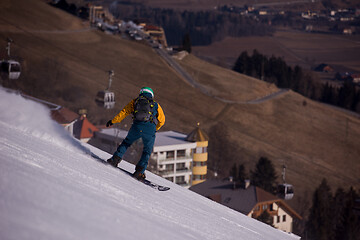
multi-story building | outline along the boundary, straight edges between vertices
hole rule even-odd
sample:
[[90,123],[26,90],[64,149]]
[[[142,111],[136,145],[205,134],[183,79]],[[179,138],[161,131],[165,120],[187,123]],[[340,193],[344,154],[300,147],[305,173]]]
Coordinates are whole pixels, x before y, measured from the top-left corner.
[[[202,148],[198,146],[198,142],[189,141],[186,139],[190,136],[173,131],[157,132],[154,147],[154,148],[149,161],[148,170],[157,174],[175,183],[185,187],[190,187],[193,181],[192,177],[193,173],[193,157],[196,156],[197,148]],[[89,143],[111,154],[116,150],[116,148],[127,135],[127,131],[114,128],[107,128],[95,133],[95,137]],[[198,156],[200,165],[204,158],[201,153],[199,158]],[[200,167],[200,172],[204,174],[204,169]]]
[[150,163],[150,170],[157,173],[161,176],[179,185],[186,187],[190,187],[192,183],[192,172],[193,152],[197,145],[196,142],[190,142],[186,140],[187,136],[183,134],[177,132],[171,131],[161,132],[157,133],[153,152],[151,156]]

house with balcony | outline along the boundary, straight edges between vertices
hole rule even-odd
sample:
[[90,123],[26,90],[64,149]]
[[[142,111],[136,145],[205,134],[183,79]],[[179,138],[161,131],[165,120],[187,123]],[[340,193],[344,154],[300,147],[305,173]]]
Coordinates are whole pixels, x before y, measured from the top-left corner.
[[245,181],[244,186],[239,186],[234,182],[230,180],[206,180],[206,181],[193,186],[189,189],[195,192],[210,199],[253,218],[257,219],[266,211],[270,217],[270,223],[276,228],[289,233],[293,233],[293,225],[294,219],[303,219],[300,215],[288,205],[286,204],[284,200],[258,187],[250,185],[250,181]]

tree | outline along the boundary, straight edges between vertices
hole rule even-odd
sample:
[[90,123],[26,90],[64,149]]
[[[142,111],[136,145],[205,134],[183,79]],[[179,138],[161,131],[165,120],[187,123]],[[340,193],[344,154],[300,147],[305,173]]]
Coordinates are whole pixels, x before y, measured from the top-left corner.
[[183,50],[188,51],[186,52],[191,53],[192,49],[191,50],[191,45],[190,34],[189,33],[185,34],[185,35],[182,42],[182,46]]
[[234,164],[230,170],[230,175],[233,179],[233,180],[237,185],[241,185],[244,184],[245,180],[247,176],[246,177],[246,172],[244,164],[240,164],[238,168],[236,163],[234,163]]
[[276,182],[277,176],[274,168],[272,162],[265,157],[261,157],[256,165],[255,170],[253,173],[251,170],[251,181],[254,185],[259,187],[271,193],[275,194],[276,192]]
[[307,222],[307,234],[309,239],[324,240],[329,240],[334,239],[334,234],[333,221],[332,216],[333,218],[332,209],[332,196],[331,191],[326,179],[323,179],[321,183],[314,193],[313,198],[313,204],[310,210],[309,218]]
[[256,219],[271,226],[273,226],[273,217],[267,212],[269,211],[265,211],[261,213]]
[[[338,205],[338,209],[340,207],[342,211],[342,217],[339,219],[341,220],[340,224],[337,224],[337,228],[335,230],[336,236],[336,240],[356,240],[360,239],[360,228],[359,230],[360,221],[359,217],[356,214],[354,210],[354,206],[355,202],[359,197],[356,193],[353,188],[350,188],[350,189],[346,194],[342,196],[343,200],[342,202],[342,206]],[[334,219],[338,217],[339,216],[334,216]]]

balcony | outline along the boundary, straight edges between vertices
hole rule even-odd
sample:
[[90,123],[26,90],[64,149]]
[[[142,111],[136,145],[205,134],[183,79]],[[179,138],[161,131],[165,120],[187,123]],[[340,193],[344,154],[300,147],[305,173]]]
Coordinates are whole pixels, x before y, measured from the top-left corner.
[[[176,157],[176,160],[175,157],[161,158],[159,158],[159,163],[165,164],[163,163],[165,162],[170,162],[168,163],[176,161],[177,162],[181,162],[192,161],[192,156],[190,155],[184,155],[186,156],[183,156],[179,157],[181,156]],[[155,161],[157,160],[155,159],[154,159]]]
[[207,166],[194,166],[193,169],[193,175],[206,175],[207,173]]
[[196,153],[195,155],[194,153],[193,160],[195,161],[204,162],[202,161],[207,161],[208,157],[208,153]]

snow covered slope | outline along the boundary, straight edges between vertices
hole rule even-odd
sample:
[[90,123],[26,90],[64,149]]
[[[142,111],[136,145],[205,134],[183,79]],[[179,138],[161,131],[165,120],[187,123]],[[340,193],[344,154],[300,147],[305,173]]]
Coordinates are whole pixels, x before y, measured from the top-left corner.
[[[298,237],[280,231],[205,198],[150,173],[146,173],[149,180],[171,187],[168,192],[160,192],[133,179],[118,169],[109,166],[90,156],[90,151],[103,159],[109,158],[108,154],[88,146],[83,146],[71,137],[58,125],[50,119],[48,110],[41,105],[0,89],[0,239],[116,239],[238,239],[264,239],[268,240],[293,239]],[[119,166],[132,172],[135,166],[123,161]]]

